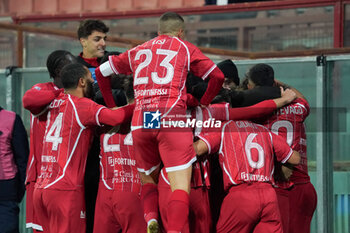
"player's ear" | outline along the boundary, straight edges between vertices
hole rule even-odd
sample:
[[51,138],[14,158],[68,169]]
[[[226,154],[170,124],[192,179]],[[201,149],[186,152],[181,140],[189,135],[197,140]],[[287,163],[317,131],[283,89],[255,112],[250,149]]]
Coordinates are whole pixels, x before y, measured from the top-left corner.
[[87,40],[84,38],[80,38],[79,40],[83,48],[87,46]]
[[84,87],[85,87],[86,83],[86,79],[84,78],[80,78],[78,84],[79,86]]

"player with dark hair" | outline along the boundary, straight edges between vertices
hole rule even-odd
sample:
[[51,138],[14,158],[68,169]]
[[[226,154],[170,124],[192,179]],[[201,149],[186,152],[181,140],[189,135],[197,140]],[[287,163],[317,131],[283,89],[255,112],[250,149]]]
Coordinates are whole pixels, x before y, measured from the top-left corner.
[[240,83],[240,81],[237,68],[235,64],[229,59],[222,61],[217,64],[218,68],[222,71],[225,77],[225,81],[224,82],[223,87],[227,89],[232,90],[238,87]]
[[143,185],[141,195],[143,203],[148,230],[157,231],[158,207],[157,203],[158,199],[156,181],[159,174],[159,164],[163,162],[170,181],[172,192],[168,206],[168,232],[180,232],[188,220],[188,212],[190,183],[192,164],[196,159],[192,144],[192,134],[189,128],[175,129],[168,133],[163,127],[155,129],[143,129],[143,114],[153,114],[154,120],[160,117],[165,120],[169,120],[171,115],[179,116],[176,120],[183,120],[186,113],[186,96],[185,82],[189,71],[204,79],[209,78],[208,90],[204,95],[200,103],[204,105],[208,105],[220,89],[224,80],[223,74],[210,59],[203,55],[200,50],[188,42],[183,40],[185,26],[183,18],[175,12],[167,12],[160,17],[158,27],[159,36],[118,56],[110,56],[108,62],[102,64],[95,72],[102,93],[108,106],[115,106],[108,77],[111,73],[124,74],[134,73],[134,84],[136,104],[132,122],[132,128],[137,165],[141,174]]
[[109,29],[102,21],[93,19],[88,19],[81,22],[77,31],[77,35],[83,50],[78,57],[78,62],[83,64],[89,68],[92,67],[98,67],[100,64],[100,59],[103,57],[105,53],[107,33],[108,33]]
[[241,88],[244,90],[239,91],[239,90],[235,92],[234,99],[232,103],[234,107],[241,107],[250,106],[262,101],[269,99],[279,98],[281,95],[279,87],[273,86],[274,80],[274,71],[272,67],[266,64],[261,63],[253,66],[249,69],[246,75],[246,79],[242,81]]
[[40,173],[41,163],[41,152],[43,139],[45,131],[46,119],[46,114],[40,115],[40,114],[53,99],[62,92],[62,82],[60,77],[60,73],[64,66],[72,63],[76,61],[76,57],[69,52],[64,50],[56,50],[49,55],[46,63],[50,76],[53,80],[53,82],[41,83],[35,85],[24,94],[22,102],[24,107],[31,112],[30,143],[30,154],[27,166],[26,183],[27,194],[26,197],[26,228],[33,228],[33,231],[39,230],[43,231],[41,224],[36,217],[36,214],[33,208],[33,195],[34,187],[37,177]]
[[280,136],[273,134],[262,125],[255,124],[249,121],[228,121],[223,126],[221,131],[211,131],[203,132],[199,137],[200,139],[193,144],[198,155],[211,154],[217,152],[219,153],[219,159],[223,173],[224,186],[227,193],[222,204],[219,220],[216,227],[216,232],[264,232],[268,233],[273,232],[282,232],[281,220],[275,191],[272,186],[274,182],[273,178],[274,164],[274,153],[278,161],[294,165],[300,164],[300,156],[298,152],[292,150]]
[[[248,87],[253,89],[258,85],[262,83],[271,86],[275,83],[286,88],[291,88],[297,94],[297,98],[293,102],[277,111],[273,114],[259,121],[274,133],[283,137],[289,146],[300,153],[301,157],[301,164],[291,169],[285,166],[279,167],[277,173],[281,169],[290,173],[291,177],[287,180],[282,176],[276,177],[281,181],[277,183],[278,187],[275,189],[278,197],[280,211],[283,213],[282,220],[284,232],[294,233],[299,232],[310,232],[310,227],[313,214],[316,208],[317,200],[317,195],[308,175],[307,160],[306,132],[304,122],[310,111],[310,107],[305,97],[298,91],[274,79],[273,71],[271,72],[272,67],[265,64],[259,64],[259,69],[252,68],[254,72],[248,71],[248,79],[249,83]],[[271,78],[273,82],[271,85]]]
[[132,104],[115,110],[111,110],[99,105],[87,98],[91,95],[93,80],[89,71],[86,67],[78,63],[74,63],[65,66],[61,72],[61,79],[65,92],[58,95],[48,106],[46,127],[41,155],[41,170],[35,185],[34,196],[34,208],[38,210],[39,219],[45,231],[50,232],[66,233],[73,232],[85,232],[85,223],[84,180],[85,164],[92,137],[94,127],[101,124],[113,125],[117,125],[122,123],[130,118],[134,107]]
[[[95,70],[108,55],[106,48],[106,40],[109,29],[102,20],[88,19],[81,22],[77,31],[78,38],[83,50],[77,57],[78,62],[86,66],[90,71],[94,80],[94,91],[96,94],[99,90],[96,82]],[[99,173],[99,151],[100,153],[99,135],[95,134],[89,153],[86,165],[85,182],[85,192],[87,216],[87,233],[92,233],[94,220],[94,211],[97,194],[99,179],[98,181]],[[116,99],[116,106],[124,106],[127,102],[123,91],[119,90],[114,90],[114,92],[118,92],[118,95],[115,95]]]

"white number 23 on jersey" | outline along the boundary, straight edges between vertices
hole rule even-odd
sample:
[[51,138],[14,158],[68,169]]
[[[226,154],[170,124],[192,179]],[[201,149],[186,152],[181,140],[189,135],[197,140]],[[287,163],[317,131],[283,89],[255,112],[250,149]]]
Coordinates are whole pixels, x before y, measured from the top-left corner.
[[[166,68],[166,75],[163,77],[159,77],[157,72],[151,72],[151,76],[152,80],[155,84],[167,84],[172,81],[174,74],[174,68],[172,64],[170,62],[177,54],[177,52],[169,50],[163,49],[157,49],[156,52],[157,55],[163,55],[165,56],[159,65]],[[153,56],[152,51],[149,49],[145,49],[137,52],[135,57],[135,61],[139,60],[143,54],[144,55],[147,56],[146,57],[144,61],[140,63],[136,69],[134,77],[134,86],[142,84],[148,84],[149,80],[149,77],[145,76],[146,77],[139,77],[140,75],[141,70],[145,68],[147,69],[152,60]]]

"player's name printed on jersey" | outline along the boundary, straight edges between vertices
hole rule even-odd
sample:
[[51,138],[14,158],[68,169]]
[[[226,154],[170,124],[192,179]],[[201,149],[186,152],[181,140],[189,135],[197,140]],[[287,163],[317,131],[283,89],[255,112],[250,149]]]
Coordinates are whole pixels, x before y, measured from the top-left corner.
[[302,115],[304,113],[304,109],[306,112],[306,107],[301,104],[297,103],[297,104],[286,106],[281,108],[277,110],[277,115],[286,115],[291,114]]
[[243,172],[241,173],[240,174],[241,180],[246,181],[244,182],[251,181],[266,182],[270,181],[270,178],[266,176],[258,174],[254,174]]
[[50,103],[48,107],[49,108],[56,108],[60,106],[65,100],[60,99],[56,99]]
[[[147,111],[143,112],[143,128],[148,129],[158,129],[162,126],[164,128],[221,128],[221,126],[222,122],[213,118],[205,120],[201,120],[193,118],[190,118],[190,116],[182,114],[166,115],[166,118],[161,119],[161,114],[158,109],[157,111]],[[179,119],[184,119],[182,120],[177,120]]]

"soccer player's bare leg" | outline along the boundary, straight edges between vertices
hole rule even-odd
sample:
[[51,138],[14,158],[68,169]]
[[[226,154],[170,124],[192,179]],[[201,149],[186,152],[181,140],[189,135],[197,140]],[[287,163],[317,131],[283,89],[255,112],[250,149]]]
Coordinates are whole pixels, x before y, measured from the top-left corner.
[[189,202],[190,182],[192,171],[192,165],[186,169],[168,172],[168,176],[172,192],[168,206],[167,216],[168,218],[168,233],[181,232],[183,228],[188,220],[189,208]]

